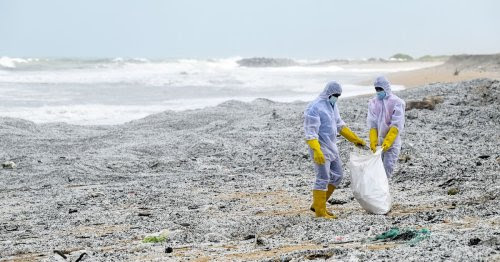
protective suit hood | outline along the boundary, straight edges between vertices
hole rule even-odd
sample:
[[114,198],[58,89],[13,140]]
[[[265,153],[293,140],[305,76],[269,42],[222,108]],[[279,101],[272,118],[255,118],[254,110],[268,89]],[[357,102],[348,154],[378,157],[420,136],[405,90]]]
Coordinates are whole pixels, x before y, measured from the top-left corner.
[[320,93],[319,98],[322,99],[328,99],[330,95],[335,94],[340,94],[342,93],[342,89],[340,84],[339,83],[335,81],[330,81],[332,82],[327,83],[323,91]]
[[392,94],[391,87],[391,85],[389,81],[383,76],[380,76],[376,78],[373,84],[375,88],[376,87],[379,87],[383,88],[386,93],[387,96],[391,94]]

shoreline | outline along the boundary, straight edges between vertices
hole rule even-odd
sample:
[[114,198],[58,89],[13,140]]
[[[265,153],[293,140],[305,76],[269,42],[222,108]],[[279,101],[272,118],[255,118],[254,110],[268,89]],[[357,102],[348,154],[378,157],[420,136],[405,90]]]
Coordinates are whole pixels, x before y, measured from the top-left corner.
[[[37,123],[48,123],[63,122],[81,125],[111,125],[123,123],[167,110],[180,111],[213,106],[232,99],[247,101],[264,97],[276,101],[291,102],[295,100],[310,101],[314,99],[328,81],[335,80],[345,86],[352,85],[344,90],[343,96],[367,93],[372,93],[372,89],[354,83],[376,76],[380,72],[393,72],[397,70],[410,70],[435,65],[435,62],[361,62],[357,61],[345,63],[333,62],[318,65],[300,66],[256,68],[236,66],[225,69],[217,62],[215,71],[207,70],[201,61],[196,61],[192,69],[178,72],[183,63],[165,66],[169,74],[162,73],[159,65],[141,64],[133,70],[114,65],[108,69],[102,68],[97,64],[90,64],[76,71],[69,70],[74,66],[70,63],[59,65],[55,68],[68,69],[54,74],[50,66],[45,70],[25,71],[30,65],[21,64],[17,69],[13,68],[11,73],[0,76],[0,92],[5,91],[5,106],[0,106],[1,116],[28,119]],[[93,67],[99,68],[95,73]],[[97,93],[95,89],[103,90]]]

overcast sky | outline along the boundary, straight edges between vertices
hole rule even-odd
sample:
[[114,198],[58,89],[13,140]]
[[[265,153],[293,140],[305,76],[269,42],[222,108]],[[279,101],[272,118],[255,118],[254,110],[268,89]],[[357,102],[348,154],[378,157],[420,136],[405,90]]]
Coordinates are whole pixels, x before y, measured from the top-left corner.
[[303,58],[349,58],[388,57],[399,52],[418,57],[427,54],[500,53],[500,0],[426,0],[404,1],[400,0],[356,1],[308,0],[145,0],[0,0],[0,56],[21,57],[80,57],[85,58],[108,57],[184,58],[219,58],[237,56],[250,57],[257,56]]

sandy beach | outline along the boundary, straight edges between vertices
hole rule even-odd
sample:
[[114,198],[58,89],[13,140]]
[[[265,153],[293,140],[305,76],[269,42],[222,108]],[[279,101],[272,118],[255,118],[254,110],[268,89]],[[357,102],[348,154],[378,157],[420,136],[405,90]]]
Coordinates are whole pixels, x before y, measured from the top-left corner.
[[434,67],[432,68],[427,68],[413,71],[405,72],[392,73],[388,75],[394,84],[404,85],[405,87],[410,88],[432,83],[450,83],[463,81],[481,78],[487,78],[499,80],[500,78],[500,71],[493,72],[489,71],[488,72],[474,71],[466,71],[462,72],[457,75],[454,75],[455,69],[448,68],[442,67]]
[[392,73],[388,75],[393,84],[405,85],[407,88],[411,88],[433,83],[450,83],[482,78],[487,78],[500,80],[500,55],[463,55],[459,56],[453,56],[447,61],[441,65],[417,70]]
[[[498,180],[499,148],[499,80],[480,79],[451,84],[433,84],[397,93],[406,101],[419,100],[429,95],[442,96],[445,101],[432,110],[413,109],[406,112],[407,121],[401,157],[391,181],[392,211],[386,215],[372,215],[365,212],[353,197],[350,187],[349,170],[345,168],[345,178],[328,206],[340,218],[332,221],[317,219],[309,210],[311,182],[315,174],[303,140],[302,113],[307,103],[280,103],[260,98],[250,103],[230,101],[215,107],[179,112],[167,111],[121,125],[109,126],[79,126],[62,123],[42,124],[11,118],[0,118],[0,160],[14,162],[17,167],[0,169],[0,261],[74,261],[84,254],[81,261],[303,261],[321,259],[358,261],[375,260],[396,261],[435,260],[458,261],[493,261],[499,259],[499,202],[500,184]],[[341,99],[339,103],[343,120],[366,140],[368,131],[365,126],[367,96]],[[404,241],[375,242],[372,238],[394,227],[431,230],[430,237],[412,245]],[[343,138],[338,144],[345,167],[353,146]],[[167,238],[162,243],[143,243],[144,237],[162,232]]]

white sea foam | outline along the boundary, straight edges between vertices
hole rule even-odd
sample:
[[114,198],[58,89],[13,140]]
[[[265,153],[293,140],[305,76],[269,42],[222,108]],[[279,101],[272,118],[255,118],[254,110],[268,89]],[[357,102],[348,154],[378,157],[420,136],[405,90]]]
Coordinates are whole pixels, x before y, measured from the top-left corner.
[[[66,105],[50,106],[46,105],[38,107],[0,107],[1,116],[20,118],[30,120],[37,123],[56,122],[64,122],[72,124],[88,125],[105,124],[103,125],[118,124],[145,117],[149,115],[167,110],[176,111],[180,111],[194,109],[199,109],[217,105],[229,100],[236,100],[246,102],[250,102],[256,99],[256,97],[250,96],[242,96],[235,99],[233,97],[201,98],[166,100],[153,105],[115,105],[93,104]],[[310,93],[299,95],[272,95],[267,97],[268,99],[279,102],[294,102],[298,101],[307,102],[317,98],[317,93]],[[366,86],[352,85],[345,85],[344,90],[339,102],[341,104],[343,99],[353,96],[373,93],[373,89]],[[405,87],[396,85],[392,87],[394,91],[402,90]]]
[[0,69],[1,67],[8,68],[15,68],[17,63],[27,63],[30,61],[25,59],[19,58],[1,57],[0,58]]
[[298,101],[309,101],[315,98],[329,80],[338,80],[344,87],[343,97],[372,93],[372,87],[354,85],[382,73],[414,69],[423,65],[394,64],[369,65],[341,64],[330,64],[318,65],[318,61],[299,60],[295,66],[271,67],[243,67],[238,64],[239,57],[223,59],[174,59],[157,61],[139,58],[124,58],[89,60],[68,59],[58,60],[42,60],[1,57],[0,62],[0,97],[2,101],[0,105],[0,116],[20,117],[37,122],[48,122],[61,121],[77,124],[112,124],[121,123],[166,110],[183,110],[213,106],[231,99],[243,101],[250,101],[257,98],[265,98],[283,102]]
[[72,124],[90,125],[109,124],[117,124],[126,122],[135,119],[142,118],[151,114],[167,110],[167,108],[162,106],[150,106],[146,105],[136,106],[121,105],[123,106],[103,105],[77,105],[55,106],[44,106],[36,108],[25,107],[11,108],[0,108],[2,112],[2,116],[26,119],[37,123],[56,122],[64,122]]

